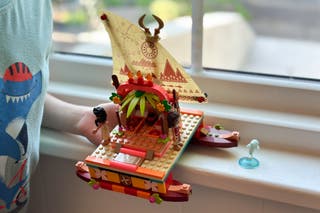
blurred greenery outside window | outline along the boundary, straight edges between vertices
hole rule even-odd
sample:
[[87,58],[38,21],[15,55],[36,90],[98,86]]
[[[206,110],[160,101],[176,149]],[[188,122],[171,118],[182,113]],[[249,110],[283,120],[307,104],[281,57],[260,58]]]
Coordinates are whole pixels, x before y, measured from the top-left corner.
[[[272,1],[264,0],[204,0],[203,45],[203,66],[205,67],[273,75],[312,79],[320,79],[320,62],[317,58],[320,58],[320,22],[318,18],[320,11],[320,0],[303,0],[299,1],[293,0]],[[54,50],[58,51],[103,56],[112,56],[111,45],[107,33],[104,29],[97,14],[98,9],[107,9],[137,24],[138,18],[143,14],[147,14],[146,22],[152,22],[151,14],[155,14],[164,20],[165,25],[160,34],[160,41],[179,62],[186,66],[190,66],[191,60],[191,0],[102,0],[98,1],[76,0],[53,0],[54,14]]]
[[[112,55],[110,43],[107,32],[104,29],[97,14],[99,10],[106,9],[126,18],[135,24],[137,24],[139,17],[144,14],[149,15],[144,19],[147,24],[153,21],[150,14],[156,14],[164,20],[165,22],[176,18],[180,16],[190,16],[191,12],[191,5],[189,0],[181,0],[177,1],[167,0],[158,0],[154,1],[150,0],[137,0],[139,1],[127,0],[123,1],[119,0],[85,1],[87,0],[71,0],[67,1],[59,0],[53,0],[54,16],[54,32],[53,36],[54,44],[54,50],[59,51],[104,56],[110,56]],[[190,34],[191,31],[186,33]],[[162,31],[160,35],[162,37]]]

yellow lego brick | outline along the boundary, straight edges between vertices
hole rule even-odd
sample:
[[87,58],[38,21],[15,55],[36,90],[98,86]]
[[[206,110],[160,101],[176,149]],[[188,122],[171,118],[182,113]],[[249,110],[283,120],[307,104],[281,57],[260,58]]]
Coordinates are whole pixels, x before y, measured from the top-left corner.
[[98,168],[89,167],[89,169],[90,177],[93,178],[99,179],[101,178],[102,180],[109,181],[116,183],[120,183],[120,178],[118,173],[114,172],[106,171],[107,170],[102,170]]
[[[133,177],[131,178],[132,182],[132,186],[137,188],[149,190],[150,189],[150,185],[146,184],[144,179],[136,178],[137,177]],[[162,193],[166,193],[166,184],[164,183],[159,183],[158,182],[157,187],[158,192]]]
[[144,179],[133,177],[131,179],[133,187],[139,188],[142,189],[146,189],[145,182],[144,184]]
[[97,174],[96,169],[94,168],[88,167],[89,169],[90,177],[93,178],[100,178]]
[[109,181],[117,183],[120,183],[120,178],[118,173],[107,171],[106,174],[107,172],[107,177]]
[[109,180],[107,173],[107,171],[106,170],[102,170],[98,168],[88,167],[89,169],[90,177],[92,178],[105,180],[105,181]]
[[158,192],[161,193],[166,193],[167,189],[166,187],[166,183],[158,183]]

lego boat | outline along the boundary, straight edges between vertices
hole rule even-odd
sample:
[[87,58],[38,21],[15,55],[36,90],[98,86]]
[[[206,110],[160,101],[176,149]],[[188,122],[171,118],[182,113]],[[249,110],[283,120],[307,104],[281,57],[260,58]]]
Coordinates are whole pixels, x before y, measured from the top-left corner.
[[113,68],[112,83],[116,91],[110,95],[110,100],[119,105],[120,109],[116,114],[118,118],[118,125],[109,132],[104,131],[104,141],[83,162],[79,161],[76,165],[77,175],[83,180],[87,182],[95,189],[101,188],[131,195],[147,199],[151,202],[160,203],[164,201],[188,201],[191,191],[191,186],[174,179],[172,173],[174,166],[183,153],[199,126],[203,126],[203,112],[198,110],[180,109],[179,101],[201,103],[206,101],[206,96],[182,67],[158,42],[160,30],[165,25],[160,18],[153,15],[159,25],[152,34],[148,28],[143,25],[144,15],[138,20],[140,28],[125,19],[107,11],[103,13],[100,17],[111,40],[113,56]]

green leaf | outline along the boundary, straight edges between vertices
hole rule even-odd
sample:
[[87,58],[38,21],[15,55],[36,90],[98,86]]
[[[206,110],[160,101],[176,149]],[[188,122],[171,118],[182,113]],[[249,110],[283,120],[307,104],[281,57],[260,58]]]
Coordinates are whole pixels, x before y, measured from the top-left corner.
[[143,91],[139,91],[139,90],[135,92],[135,96],[137,97],[141,97],[145,92]]
[[129,92],[122,101],[122,104],[124,102],[129,98],[131,98],[132,99],[134,95],[135,97],[135,91],[134,90],[130,92]]
[[157,107],[155,106],[155,102],[152,97],[152,94],[145,94],[145,98],[146,97],[148,102],[150,103],[153,108]]
[[158,96],[154,94],[150,94],[152,98],[153,99],[157,102],[160,102],[160,100]]
[[143,116],[145,111],[145,104],[146,106],[145,100],[145,96],[141,96],[140,99],[140,108],[141,116]]
[[127,96],[126,95],[126,99],[123,103],[122,101],[122,104],[120,108],[120,110],[124,109],[131,101],[135,96],[134,95],[129,97]]
[[131,101],[129,107],[128,106],[127,117],[126,115],[127,119],[129,117],[136,106],[140,99],[139,97],[134,97]]
[[112,102],[114,97],[119,97],[120,101],[121,100],[121,96],[116,93],[112,93],[112,97],[111,95],[109,98]]
[[163,100],[162,103],[164,106],[166,111],[168,112],[171,108],[171,107],[168,102],[167,100]]

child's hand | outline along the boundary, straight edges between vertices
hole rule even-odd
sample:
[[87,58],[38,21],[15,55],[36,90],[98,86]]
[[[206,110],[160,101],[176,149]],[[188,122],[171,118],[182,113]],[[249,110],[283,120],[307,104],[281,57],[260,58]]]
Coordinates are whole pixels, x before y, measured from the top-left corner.
[[[44,115],[42,125],[45,127],[74,134],[81,135],[87,137],[92,143],[97,145],[101,143],[102,139],[98,131],[96,135],[92,131],[98,128],[95,123],[96,117],[93,112],[93,107],[89,107],[85,106],[72,104],[61,100],[47,93],[45,102]],[[104,108],[107,115],[107,119],[110,131],[117,125],[117,117],[116,112],[119,108],[119,106],[112,103],[107,103],[99,105]]]
[[[100,132],[94,132],[95,129],[97,129],[97,125],[96,127],[95,122],[96,117],[93,113],[93,108],[88,108],[88,109],[84,114],[82,118],[79,121],[77,125],[78,131],[79,129],[80,134],[86,137],[94,144],[98,145],[102,142],[101,134],[98,133]],[[104,108],[107,114],[107,120],[109,127],[110,131],[118,124],[117,121],[117,117],[116,112],[119,108],[118,106],[112,103],[108,103],[104,104],[98,105]]]

